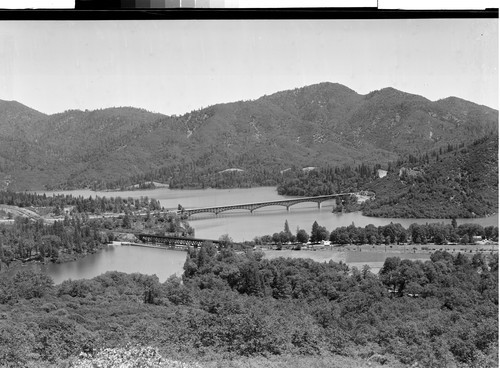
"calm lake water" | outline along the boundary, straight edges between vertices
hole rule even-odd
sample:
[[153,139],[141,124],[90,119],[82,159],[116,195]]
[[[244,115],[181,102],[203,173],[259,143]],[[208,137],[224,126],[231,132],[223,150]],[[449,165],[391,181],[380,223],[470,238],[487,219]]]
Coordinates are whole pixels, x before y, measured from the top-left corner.
[[[380,226],[392,222],[401,224],[406,228],[413,223],[422,224],[436,222],[451,223],[450,219],[396,219],[367,217],[358,212],[343,214],[332,213],[334,201],[322,202],[322,208],[318,209],[316,203],[303,203],[290,207],[289,213],[284,206],[275,206],[258,209],[252,214],[246,210],[238,210],[225,212],[218,215],[210,214],[194,214],[189,220],[190,224],[195,230],[195,237],[210,239],[218,239],[222,234],[227,234],[235,241],[251,240],[255,237],[282,231],[286,220],[293,233],[298,227],[310,233],[313,222],[317,221],[319,225],[324,226],[330,231],[335,228],[352,224],[363,227],[369,224]],[[65,264],[45,266],[47,271],[57,283],[65,279],[90,278],[109,270],[117,270],[125,272],[139,272],[147,274],[157,274],[162,282],[171,274],[182,274],[182,267],[185,257],[185,252],[133,247],[110,246],[104,251],[81,260]],[[54,194],[70,194],[74,196],[125,197],[139,198],[145,196],[159,200],[162,206],[167,209],[176,209],[179,203],[185,208],[209,207],[254,202],[279,200],[287,197],[278,195],[274,187],[262,187],[260,188],[219,190],[215,189],[195,190],[172,190],[165,188],[150,190],[106,192],[95,192],[88,190],[53,192],[44,192],[48,195]],[[457,219],[458,224],[467,223],[477,223],[483,226],[498,225],[498,214],[487,218],[471,219]],[[349,261],[357,264],[366,260],[353,260]],[[377,262],[384,261],[377,258]]]
[[158,276],[160,282],[164,282],[167,278],[173,275],[182,276],[183,268],[187,252],[181,251],[131,246],[112,245],[108,245],[101,251],[73,262],[69,262],[61,264],[53,264],[43,265],[37,264],[26,266],[45,272],[52,277],[53,281],[57,284],[69,279],[90,279],[108,271],[117,271],[129,273],[140,273]]

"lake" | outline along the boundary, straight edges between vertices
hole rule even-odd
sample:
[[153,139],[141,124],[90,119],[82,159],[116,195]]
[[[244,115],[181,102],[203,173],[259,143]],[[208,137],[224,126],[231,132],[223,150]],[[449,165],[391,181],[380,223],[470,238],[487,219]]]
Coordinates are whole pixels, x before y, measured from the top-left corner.
[[108,271],[117,271],[129,273],[156,274],[162,283],[169,277],[173,275],[182,276],[183,268],[187,253],[182,251],[141,247],[116,245],[110,244],[100,251],[75,261],[59,264],[49,264],[45,265],[37,264],[32,264],[25,266],[47,273],[54,281],[57,284],[69,279],[90,279]]
[[[332,213],[334,200],[322,202],[322,208],[318,209],[316,203],[303,203],[292,206],[289,212],[282,206],[272,206],[255,210],[252,214],[247,210],[233,210],[216,215],[207,213],[193,215],[189,220],[190,224],[195,230],[195,237],[210,239],[218,239],[222,234],[227,234],[235,241],[252,240],[254,237],[283,231],[286,219],[293,233],[297,227],[305,229],[310,234],[313,222],[317,221],[319,225],[324,226],[330,231],[336,227],[354,224],[363,227],[369,224],[377,226],[385,225],[391,222],[400,223],[406,228],[413,223],[424,224],[428,222],[440,222],[451,223],[451,219],[406,219],[380,218],[363,216],[360,212],[350,213]],[[177,209],[178,203],[187,209],[191,208],[219,206],[253,202],[273,201],[291,197],[278,195],[275,187],[261,187],[257,188],[237,189],[173,190],[166,188],[150,190],[103,192],[96,192],[89,190],[83,190],[52,192],[42,192],[48,195],[54,194],[70,194],[74,196],[125,197],[139,198],[144,196],[157,199],[165,209]],[[491,217],[471,219],[457,219],[457,224],[468,223],[478,223],[484,226],[494,225],[498,227],[498,213]]]
[[[334,200],[323,202],[320,210],[315,203],[303,203],[292,206],[289,212],[282,206],[275,206],[258,209],[251,214],[248,210],[237,210],[225,212],[218,215],[210,214],[194,214],[189,220],[190,224],[195,230],[195,236],[199,238],[216,239],[226,233],[235,241],[251,240],[255,237],[282,231],[287,220],[292,233],[298,228],[304,229],[310,234],[314,220],[330,231],[337,227],[354,224],[361,227],[371,224],[378,226],[389,224],[390,222],[399,223],[406,228],[413,223],[423,224],[434,222],[450,223],[451,219],[398,219],[366,217],[359,212],[351,213],[332,213]],[[108,246],[104,251],[74,262],[58,265],[48,265],[46,270],[54,279],[56,283],[68,278],[89,278],[109,270],[117,270],[125,272],[139,272],[147,274],[157,274],[162,282],[171,274],[181,274],[185,256],[185,252],[135,247]],[[179,203],[186,209],[278,200],[289,197],[278,195],[274,187],[259,187],[261,188],[237,189],[172,190],[165,188],[151,190],[100,192],[85,190],[50,192],[43,192],[48,195],[57,194],[70,194],[74,196],[125,197],[139,198],[144,196],[157,199],[165,209],[176,209]],[[483,226],[498,225],[498,214],[487,218],[465,219],[457,219],[457,223],[477,223]],[[346,260],[346,263],[359,266],[360,262],[369,262],[370,256],[366,254],[367,258]],[[383,262],[382,255],[375,255],[373,261],[378,263]]]

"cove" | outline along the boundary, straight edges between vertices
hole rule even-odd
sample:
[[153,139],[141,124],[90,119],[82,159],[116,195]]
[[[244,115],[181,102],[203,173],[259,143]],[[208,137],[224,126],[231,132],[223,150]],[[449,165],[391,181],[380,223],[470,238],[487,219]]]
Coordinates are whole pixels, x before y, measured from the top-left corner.
[[106,272],[111,271],[116,271],[128,273],[139,273],[158,276],[160,282],[163,282],[169,277],[173,275],[182,276],[183,268],[187,253],[182,251],[164,249],[116,245],[112,244],[105,246],[102,250],[75,261],[58,264],[32,264],[25,266],[38,270],[47,274],[54,280],[55,284],[59,284],[68,279],[90,279]]

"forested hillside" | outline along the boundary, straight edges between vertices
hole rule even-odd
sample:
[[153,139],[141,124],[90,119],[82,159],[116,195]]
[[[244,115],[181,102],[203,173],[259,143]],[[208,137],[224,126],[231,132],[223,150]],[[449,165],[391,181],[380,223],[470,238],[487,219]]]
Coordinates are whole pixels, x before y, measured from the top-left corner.
[[[1,101],[0,109],[0,183],[13,190],[55,188],[118,188],[153,180],[171,184],[175,187],[221,187],[277,184],[281,172],[293,166],[302,167],[352,166],[386,164],[408,154],[416,155],[451,144],[457,145],[498,131],[498,111],[455,98],[432,102],[422,97],[388,88],[361,95],[342,85],[331,83],[321,84],[280,92],[254,100],[215,105],[179,116],[168,116],[128,107],[121,107],[92,111],[73,110],[47,116],[16,102]],[[232,172],[232,177],[221,173],[228,169],[240,169]]]
[[369,166],[363,164],[353,168],[349,166],[320,168],[311,171],[293,170],[283,175],[277,188],[279,194],[306,196],[322,195],[345,192],[367,191],[375,193],[375,198],[357,206],[343,206],[336,210],[362,210],[364,215],[381,217],[430,218],[464,218],[488,216],[498,211],[498,135],[490,135],[472,142],[457,145],[449,144],[436,150],[419,155],[409,154],[401,157],[396,161],[388,163],[386,176],[379,178],[378,171],[381,165]]
[[8,366],[43,367],[67,365],[80,367],[102,366],[103,362],[119,362],[126,358],[150,366],[169,366],[164,362],[171,359],[192,362],[184,366],[229,367],[257,366],[282,367],[284,362],[295,368],[306,366],[337,368],[390,366],[395,367],[497,367],[498,360],[498,255],[476,254],[473,258],[436,251],[426,263],[388,258],[378,276],[370,272],[369,267],[349,270],[345,264],[316,262],[305,259],[263,259],[261,253],[238,254],[228,249],[219,252],[207,243],[198,250],[190,251],[182,281],[174,276],[160,284],[155,276],[109,272],[90,280],[69,280],[56,287],[47,276],[24,270],[10,278],[2,277],[0,283],[0,361]]
[[[48,263],[53,262],[57,263],[71,261],[97,251],[110,242],[124,237],[129,240],[134,240],[134,234],[142,232],[160,235],[194,236],[194,230],[187,221],[174,213],[168,212],[160,213],[161,207],[159,200],[143,196],[139,198],[103,197],[74,197],[70,195],[58,195],[51,196],[5,191],[0,192],[0,217],[0,272],[8,270],[11,264],[18,265],[32,261]],[[28,211],[32,216],[25,216]],[[20,212],[22,216],[14,216]]]
[[498,136],[494,135],[479,140],[468,146],[455,150],[447,150],[430,157],[426,155],[419,158],[414,158],[413,162],[402,162],[385,177],[374,181],[365,187],[377,193],[375,200],[367,201],[363,207],[363,214],[371,216],[392,217],[463,218],[479,216],[487,216],[498,211]]
[[379,165],[371,167],[363,164],[353,168],[346,165],[342,167],[325,167],[307,171],[295,169],[285,173],[282,177],[277,188],[278,193],[283,195],[302,196],[312,196],[327,195],[337,193],[357,192],[363,190],[367,184],[378,178],[377,172]]

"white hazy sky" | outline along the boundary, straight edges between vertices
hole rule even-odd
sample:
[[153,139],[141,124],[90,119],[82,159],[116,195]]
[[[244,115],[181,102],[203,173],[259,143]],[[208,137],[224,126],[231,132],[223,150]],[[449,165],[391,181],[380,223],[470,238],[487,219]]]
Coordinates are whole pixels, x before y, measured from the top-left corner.
[[167,114],[180,114],[218,103],[257,98],[265,94],[326,81],[341,83],[362,94],[389,86],[408,92],[422,95],[432,100],[455,96],[498,109],[498,46],[498,19],[455,19],[451,20],[330,20],[140,21],[60,21],[0,22],[0,100],[15,100],[45,113],[53,113],[71,109],[93,109],[114,106],[133,106]]

